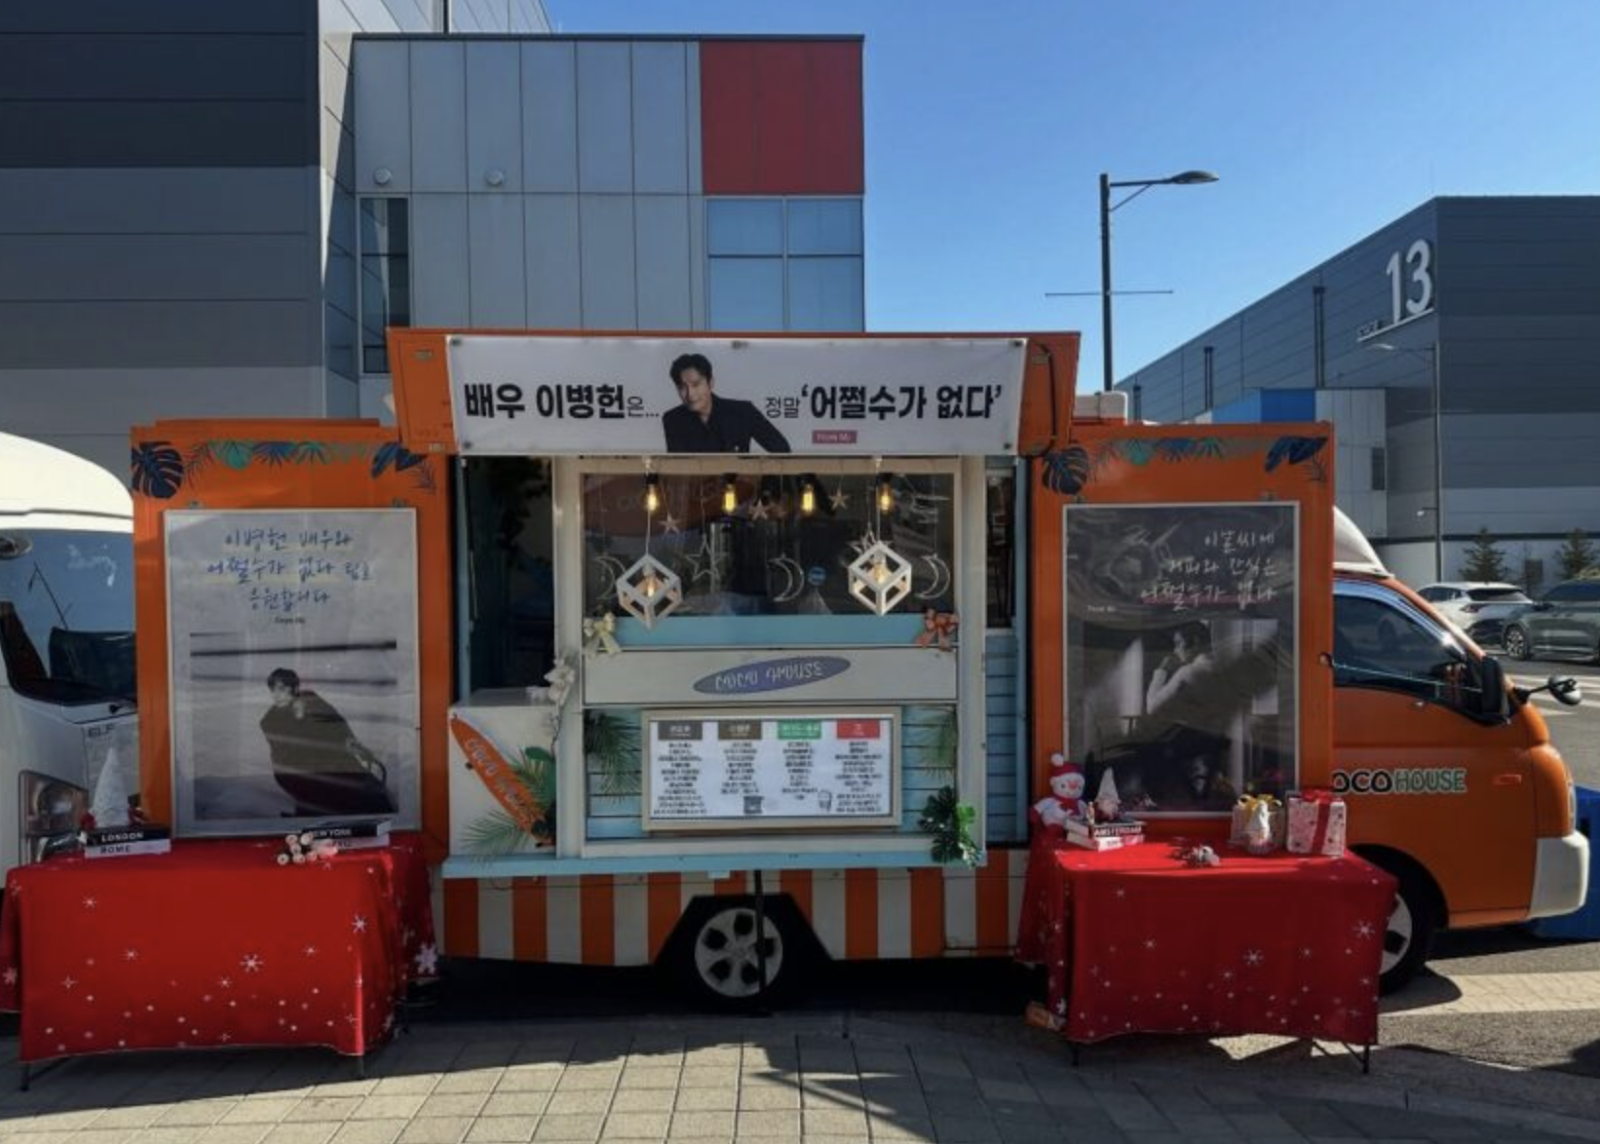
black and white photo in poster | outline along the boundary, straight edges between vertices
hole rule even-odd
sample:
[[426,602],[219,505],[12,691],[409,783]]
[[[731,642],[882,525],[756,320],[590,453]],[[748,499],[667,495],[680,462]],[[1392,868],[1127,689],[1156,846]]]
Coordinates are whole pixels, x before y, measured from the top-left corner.
[[418,775],[415,521],[410,510],[172,511],[165,513],[177,827],[186,834],[274,833],[327,819],[385,818],[400,826],[416,825]]
[[1109,766],[1125,805],[1151,814],[1225,811],[1242,791],[1280,793],[1293,783],[1296,754],[1296,508],[1285,504],[1191,504],[1187,505],[1073,505],[1065,507],[1066,709],[1068,757],[1085,765],[1092,793]]

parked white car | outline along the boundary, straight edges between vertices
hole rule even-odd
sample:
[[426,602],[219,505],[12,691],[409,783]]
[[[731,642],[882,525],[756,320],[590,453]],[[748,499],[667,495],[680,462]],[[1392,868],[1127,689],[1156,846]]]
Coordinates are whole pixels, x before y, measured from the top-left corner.
[[1517,585],[1489,582],[1442,582],[1419,588],[1419,595],[1432,604],[1436,611],[1454,623],[1476,642],[1482,644],[1499,643],[1506,619],[1521,606],[1530,603],[1528,595]]

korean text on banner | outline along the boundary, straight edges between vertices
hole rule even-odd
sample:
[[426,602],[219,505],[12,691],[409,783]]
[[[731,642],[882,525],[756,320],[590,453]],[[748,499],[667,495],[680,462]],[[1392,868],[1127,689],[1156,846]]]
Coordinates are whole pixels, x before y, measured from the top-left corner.
[[1015,452],[1021,404],[1025,343],[1018,339],[681,339],[489,336],[458,335],[448,339],[450,390],[458,446],[463,454],[540,454],[783,453],[844,455],[999,455]]

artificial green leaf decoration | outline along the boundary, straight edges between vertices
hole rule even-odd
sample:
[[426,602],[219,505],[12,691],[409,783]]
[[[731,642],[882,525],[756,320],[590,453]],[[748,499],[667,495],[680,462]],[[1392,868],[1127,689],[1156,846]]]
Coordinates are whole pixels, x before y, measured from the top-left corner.
[[465,831],[466,842],[472,852],[488,856],[508,855],[530,848],[554,845],[556,829],[556,766],[553,754],[542,747],[524,747],[521,758],[510,761],[512,773],[545,809],[544,818],[534,825],[532,833],[524,830],[505,810],[491,810],[470,824]]
[[972,805],[960,802],[954,786],[945,786],[929,797],[918,824],[920,829],[933,835],[930,852],[935,861],[945,864],[960,862],[973,869],[978,865],[979,851],[971,832],[976,820],[976,810]]
[[597,764],[599,792],[606,796],[630,796],[642,793],[640,732],[637,721],[605,711],[591,709],[584,714],[584,749],[586,756]]

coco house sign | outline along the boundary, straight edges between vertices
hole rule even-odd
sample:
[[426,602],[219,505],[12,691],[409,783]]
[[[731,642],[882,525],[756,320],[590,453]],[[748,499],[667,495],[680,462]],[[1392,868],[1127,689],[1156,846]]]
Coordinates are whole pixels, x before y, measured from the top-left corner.
[[680,339],[455,335],[448,340],[451,403],[459,448],[465,455],[636,455],[748,453],[832,455],[1004,455],[1015,451],[1020,414],[1025,344],[1021,339]]
[[709,695],[741,695],[783,690],[815,683],[842,674],[850,669],[852,663],[846,658],[834,656],[797,656],[751,663],[715,672],[698,679],[693,685],[696,692]]

